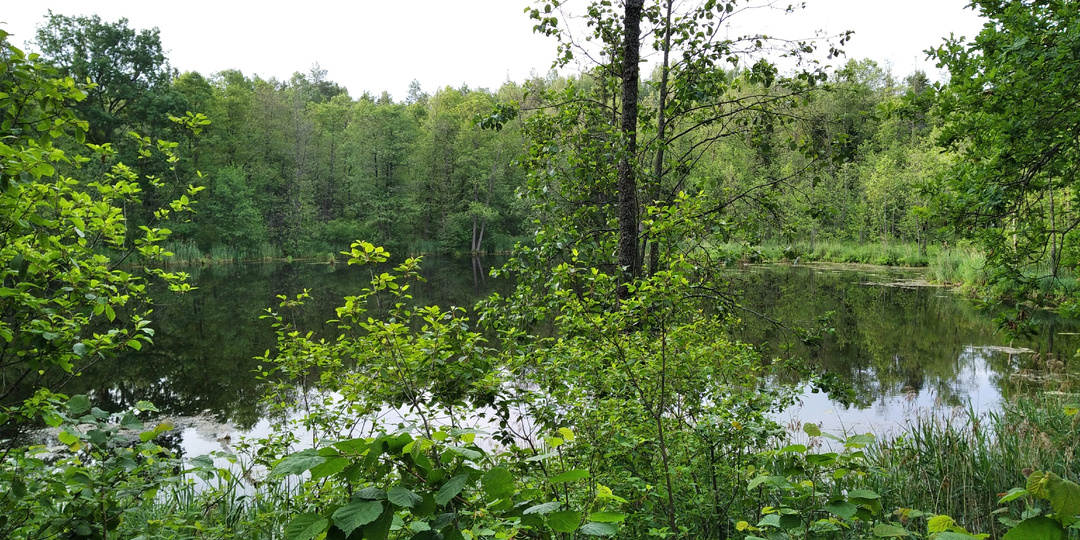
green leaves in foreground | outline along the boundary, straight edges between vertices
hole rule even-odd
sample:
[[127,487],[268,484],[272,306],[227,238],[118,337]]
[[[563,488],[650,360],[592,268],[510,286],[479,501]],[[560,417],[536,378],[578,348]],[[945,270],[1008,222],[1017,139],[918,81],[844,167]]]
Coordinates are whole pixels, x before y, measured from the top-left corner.
[[1035,515],[1021,521],[1002,538],[1008,540],[1030,539],[1035,540],[1055,540],[1068,538],[1066,528],[1076,523],[1080,514],[1080,486],[1076,483],[1062,478],[1051,472],[1034,471],[1028,477],[1025,488],[1014,488],[1000,498],[999,503],[1006,503],[1026,496],[1049,501],[1053,512],[1049,515]]
[[[559,501],[546,501],[551,490],[588,477],[588,471],[575,469],[553,476],[538,487],[531,486],[505,467],[494,463],[494,457],[474,443],[475,434],[451,430],[433,433],[431,438],[414,438],[410,433],[394,433],[375,438],[340,441],[327,447],[301,451],[278,460],[272,467],[270,477],[306,476],[310,483],[304,488],[316,493],[321,486],[335,486],[330,493],[353,493],[345,504],[329,502],[324,513],[303,513],[292,518],[286,528],[286,540],[311,540],[325,534],[327,538],[386,539],[392,527],[406,527],[417,535],[460,539],[463,531],[508,531],[552,531],[602,537],[614,536],[627,515],[614,511],[596,511],[590,516]],[[598,501],[609,504],[617,498],[608,496]]]

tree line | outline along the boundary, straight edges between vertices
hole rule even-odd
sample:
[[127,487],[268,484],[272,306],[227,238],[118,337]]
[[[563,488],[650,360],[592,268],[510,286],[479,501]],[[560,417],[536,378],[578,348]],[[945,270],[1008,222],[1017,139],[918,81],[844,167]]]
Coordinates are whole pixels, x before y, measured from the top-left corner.
[[[443,87],[428,95],[415,82],[403,101],[389,95],[353,97],[317,65],[286,80],[265,79],[234,70],[205,75],[171,68],[156,30],[134,30],[125,22],[50,14],[35,41],[42,55],[64,74],[96,84],[76,109],[89,122],[88,141],[117,148],[117,161],[134,162],[138,144],[127,135],[133,130],[152,139],[180,140],[185,147],[181,168],[189,174],[201,170],[200,212],[174,227],[174,242],[243,258],[337,253],[358,237],[413,251],[508,251],[516,241],[529,238],[543,213],[520,196],[530,185],[521,165],[541,157],[527,139],[543,130],[552,135],[559,123],[592,116],[597,127],[619,109],[622,100],[609,67],[600,66],[572,76],[547,75],[505,84],[497,90]],[[652,131],[640,133],[642,152],[631,161],[645,176],[664,180],[640,185],[632,199],[645,203],[682,192],[707,194],[723,219],[725,241],[759,242],[930,242],[943,240],[929,215],[926,185],[949,164],[950,155],[935,145],[934,129],[941,123],[931,109],[931,84],[921,71],[901,80],[872,60],[852,60],[834,68],[817,67],[814,86],[780,89],[799,76],[787,78],[766,65],[702,65],[699,60],[660,66],[637,83],[641,121],[653,118]],[[203,134],[196,136],[167,120],[189,112],[204,115]],[[573,172],[602,177],[612,155],[599,154],[594,161],[575,164]],[[135,222],[148,220],[157,200],[147,200],[130,215]],[[563,208],[580,195],[554,190],[548,194]],[[725,98],[706,107],[695,96],[719,91]],[[617,193],[616,186],[598,186],[594,194]],[[573,135],[615,140],[599,132]],[[565,160],[547,169],[564,171]]]

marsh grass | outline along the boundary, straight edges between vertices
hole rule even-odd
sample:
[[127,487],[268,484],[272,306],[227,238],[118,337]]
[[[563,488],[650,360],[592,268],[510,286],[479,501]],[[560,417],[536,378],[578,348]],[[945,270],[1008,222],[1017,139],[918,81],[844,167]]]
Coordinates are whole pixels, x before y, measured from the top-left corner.
[[[1065,411],[1066,404],[1077,400],[1076,396],[1043,393],[1035,396],[1025,396],[1003,404],[1001,410],[979,414],[971,409],[957,409],[949,413],[922,415],[907,425],[901,434],[871,447],[868,452],[869,460],[885,474],[869,477],[869,481],[882,495],[887,508],[914,508],[951,516],[971,531],[990,534],[997,539],[1007,530],[998,520],[1003,508],[997,502],[1002,494],[1012,488],[1025,486],[1025,469],[1051,471],[1075,481],[1080,475],[1076,452],[1080,444],[1080,416],[1068,416]],[[1017,501],[1009,511],[1018,516],[1023,504]]]
[[217,468],[206,466],[186,472],[162,486],[152,502],[127,510],[120,538],[138,537],[180,539],[225,538],[269,540],[282,538],[285,526],[289,518],[299,512],[298,506],[304,498],[302,486],[283,478],[259,481],[253,480],[253,467],[248,460],[238,461],[235,456],[230,456],[230,466]]

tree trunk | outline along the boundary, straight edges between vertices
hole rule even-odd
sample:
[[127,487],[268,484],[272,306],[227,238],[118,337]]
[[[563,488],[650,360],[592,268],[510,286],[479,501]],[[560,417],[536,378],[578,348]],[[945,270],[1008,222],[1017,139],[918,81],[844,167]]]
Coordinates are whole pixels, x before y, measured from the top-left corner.
[[618,164],[617,186],[619,207],[618,220],[619,232],[617,259],[620,274],[619,299],[629,298],[628,282],[639,275],[638,260],[638,214],[637,185],[633,162],[637,151],[637,131],[639,71],[640,25],[644,0],[627,0],[625,5],[623,53],[621,69],[621,101],[622,107],[620,129],[624,145]]

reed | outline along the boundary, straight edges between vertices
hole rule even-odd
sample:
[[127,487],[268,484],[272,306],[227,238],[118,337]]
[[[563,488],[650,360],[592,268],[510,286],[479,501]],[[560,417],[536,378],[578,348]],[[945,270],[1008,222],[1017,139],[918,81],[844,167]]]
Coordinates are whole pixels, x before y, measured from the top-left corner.
[[[1074,481],[1080,474],[1080,465],[1076,458],[1076,449],[1080,443],[1080,417],[1066,415],[1065,406],[1070,398],[1056,394],[1043,393],[1036,396],[1025,396],[1004,404],[1000,410],[980,414],[970,409],[958,409],[946,414],[920,416],[906,426],[901,434],[872,447],[868,452],[869,459],[885,474],[869,477],[869,481],[887,502],[887,507],[909,507],[951,516],[970,530],[1000,537],[1006,530],[998,519],[1003,507],[997,503],[1001,493],[1025,485],[1024,469],[1051,471]],[[1018,517],[1022,504],[1017,501],[1011,511]]]

